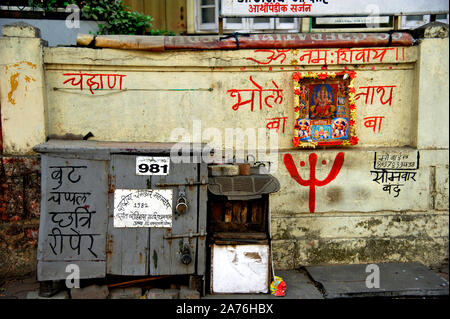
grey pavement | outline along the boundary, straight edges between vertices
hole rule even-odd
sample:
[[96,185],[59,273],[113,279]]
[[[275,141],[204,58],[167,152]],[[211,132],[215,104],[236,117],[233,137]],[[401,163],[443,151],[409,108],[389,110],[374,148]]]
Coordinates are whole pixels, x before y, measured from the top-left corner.
[[287,283],[286,295],[283,297],[279,297],[269,294],[212,294],[214,295],[208,294],[201,299],[323,299],[323,297],[319,290],[315,287],[312,281],[308,277],[306,273],[295,270],[286,270],[282,271],[275,271],[275,275],[280,277]]
[[[373,266],[378,269],[367,267],[367,264],[341,265],[313,266],[305,268],[314,282],[322,288],[325,298],[329,299],[338,298],[371,297],[424,297],[449,296],[449,285],[448,281],[423,265],[419,263],[380,263]],[[379,281],[373,280],[375,272],[379,272]],[[369,283],[365,283],[369,276]]]
[[[380,287],[368,288],[366,284],[366,279],[372,272],[366,272],[367,264],[341,265],[325,265],[304,267],[299,270],[291,270],[275,271],[276,275],[281,277],[287,283],[286,295],[282,297],[277,297],[270,294],[208,294],[200,299],[325,299],[366,297],[405,298],[411,297],[418,298],[434,298],[448,297],[449,293],[448,272],[448,266],[446,272],[432,270],[419,263],[378,263],[380,274]],[[34,275],[20,279],[12,279],[0,281],[0,299],[45,299],[38,296],[37,292],[39,285]],[[49,299],[64,299],[69,298],[68,293],[60,293]]]

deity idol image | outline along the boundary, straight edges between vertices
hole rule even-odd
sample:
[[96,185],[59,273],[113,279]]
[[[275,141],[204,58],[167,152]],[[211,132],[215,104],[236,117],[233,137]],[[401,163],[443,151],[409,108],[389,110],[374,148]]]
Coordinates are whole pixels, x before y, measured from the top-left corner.
[[343,118],[338,118],[333,120],[332,126],[333,138],[338,138],[345,137],[347,134],[347,130],[346,132],[347,126],[347,120]]
[[299,128],[298,133],[298,137],[301,139],[307,139],[310,137],[309,132],[309,128],[310,124],[308,120],[304,119],[300,119],[298,122]]
[[320,89],[313,95],[313,99],[311,109],[311,116],[314,118],[329,118],[333,113],[335,108],[333,104],[333,94],[327,90],[326,85],[321,85]]
[[337,87],[337,93],[338,105],[344,105],[347,93],[347,88],[344,83],[338,82]]

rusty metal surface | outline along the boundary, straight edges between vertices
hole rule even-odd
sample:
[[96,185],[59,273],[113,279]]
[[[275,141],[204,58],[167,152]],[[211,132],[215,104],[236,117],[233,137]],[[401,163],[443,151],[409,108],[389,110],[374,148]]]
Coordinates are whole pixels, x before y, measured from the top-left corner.
[[100,35],[96,36],[83,34],[79,34],[77,37],[77,44],[83,46],[92,46],[104,48],[126,49],[133,50],[158,51],[164,51],[164,36],[147,36],[125,35]]
[[[95,47],[102,48],[135,49],[150,51],[191,50],[220,50],[243,49],[289,49],[312,48],[353,47],[372,47],[395,46],[411,46],[414,40],[411,34],[405,32],[379,33],[301,33],[279,34],[236,34],[224,36],[160,36],[156,37],[148,36],[133,36],[117,38],[117,36],[102,36],[95,39]],[[91,45],[91,41],[85,40],[86,36],[80,34],[79,37],[78,45],[83,46]]]
[[[103,277],[107,274],[144,276],[148,275],[205,274],[206,252],[206,233],[207,169],[200,157],[191,155],[189,163],[171,163],[170,175],[136,175],[136,157],[141,154],[168,155],[174,143],[132,143],[58,140],[45,143],[34,148],[42,154],[42,203],[38,255],[38,280],[66,279],[66,266],[71,263],[82,265],[81,278],[94,278]],[[114,228],[114,194],[116,189],[157,189],[159,184],[173,184],[173,208],[182,191],[187,203],[188,210],[181,213],[173,212],[172,228]],[[76,215],[90,213],[89,217]]]
[[387,33],[309,33],[287,34],[253,34],[249,36],[241,35],[237,37],[239,44],[237,44],[236,37],[227,37],[222,39],[218,36],[178,36],[165,38],[165,50],[173,50],[190,49],[194,50],[229,49],[277,49],[320,48],[343,47],[361,47],[396,46],[411,46],[413,43],[413,38],[409,33],[399,32],[395,32],[391,34]]
[[[195,274],[196,270],[196,264],[197,256],[203,253],[197,251],[197,243],[200,239],[200,236],[194,236],[194,234],[206,233],[206,228],[198,228],[199,218],[198,212],[199,208],[198,196],[199,186],[190,187],[178,186],[173,186],[173,207],[176,207],[177,201],[182,191],[184,192],[188,208],[184,213],[173,212],[172,227],[168,229],[158,228],[151,229],[150,234],[150,249],[151,261],[149,264],[149,274],[154,275],[181,274]],[[164,183],[174,183],[184,182],[187,178],[198,182],[199,168],[198,164],[192,163],[181,163],[172,165],[170,175],[165,176],[161,175],[156,175],[151,177],[151,187],[157,189],[157,184]],[[192,261],[186,264],[181,261],[185,249],[188,249]]]
[[174,143],[152,142],[126,142],[83,140],[58,140],[54,139],[33,147],[34,151],[39,153],[78,154],[102,155],[108,157],[107,154],[114,153],[135,153],[158,154],[170,154],[173,148],[178,147],[173,150],[183,149],[189,150],[195,154],[201,154],[202,151],[206,144]]

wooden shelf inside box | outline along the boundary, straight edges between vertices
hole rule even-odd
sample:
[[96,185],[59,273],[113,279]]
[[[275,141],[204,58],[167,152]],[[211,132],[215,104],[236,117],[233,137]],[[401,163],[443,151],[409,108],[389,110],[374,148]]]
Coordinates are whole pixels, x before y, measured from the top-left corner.
[[262,198],[244,201],[242,200],[234,200],[230,201],[224,196],[213,196],[208,199],[208,233],[212,234],[219,233],[235,233],[239,232],[244,233],[263,233],[267,232],[268,195],[263,195]]

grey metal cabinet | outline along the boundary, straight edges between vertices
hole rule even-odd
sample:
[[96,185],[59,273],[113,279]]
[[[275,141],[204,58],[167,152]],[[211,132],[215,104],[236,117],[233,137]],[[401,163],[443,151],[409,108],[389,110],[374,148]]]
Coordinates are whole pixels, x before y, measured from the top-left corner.
[[[174,163],[169,158],[173,143],[131,143],[51,140],[35,147],[34,150],[42,154],[42,181],[41,214],[38,247],[38,281],[58,280],[67,278],[66,265],[77,264],[80,270],[80,278],[100,278],[109,274],[116,275],[149,276],[190,274],[205,275],[206,236],[207,166],[201,162],[201,154],[190,146],[191,154],[181,163]],[[168,159],[166,174],[139,174],[141,165],[147,169],[153,165],[139,164],[140,160],[157,159]],[[118,226],[121,219],[136,221]],[[162,213],[159,204],[164,205]]]

